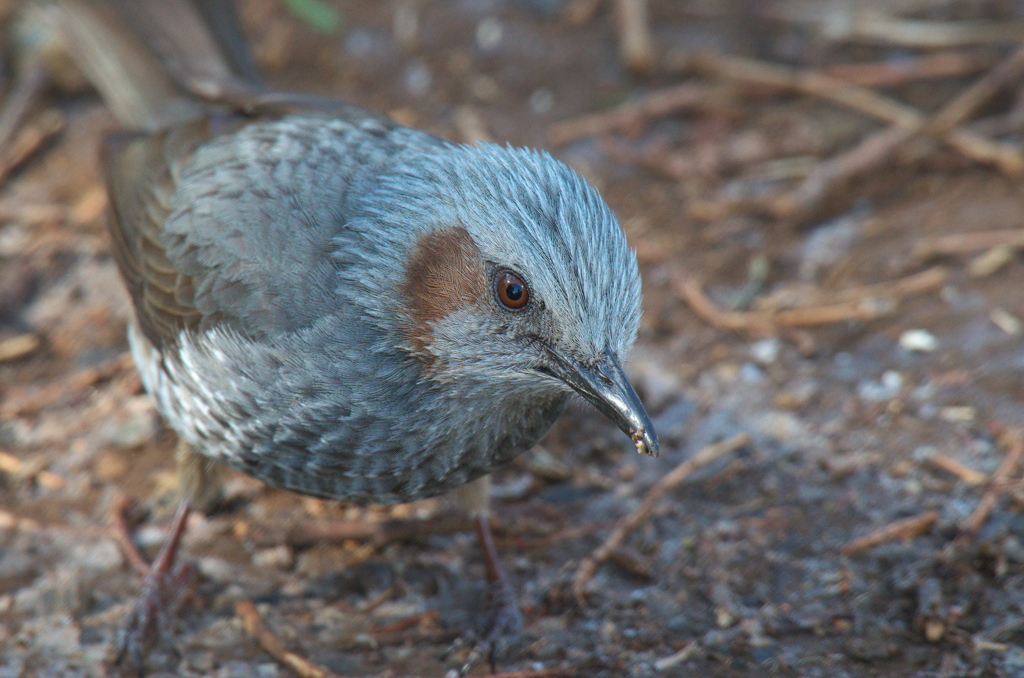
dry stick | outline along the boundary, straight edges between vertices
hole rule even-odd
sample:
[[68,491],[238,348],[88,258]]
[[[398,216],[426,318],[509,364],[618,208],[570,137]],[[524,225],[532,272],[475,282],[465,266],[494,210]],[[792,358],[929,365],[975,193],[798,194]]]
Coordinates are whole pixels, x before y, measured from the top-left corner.
[[63,130],[65,124],[64,117],[60,112],[52,109],[44,112],[38,116],[29,124],[16,133],[10,143],[0,150],[0,184],[2,184],[10,173],[30,157],[48,140]]
[[835,292],[833,296],[836,300],[861,299],[872,297],[888,296],[897,300],[910,296],[936,290],[942,287],[947,281],[949,274],[948,268],[942,266],[936,266],[894,281],[858,286]]
[[564,20],[569,26],[578,27],[590,22],[593,19],[603,0],[572,0],[565,8],[562,14]]
[[[902,298],[940,287],[944,283],[947,274],[944,268],[937,267],[885,285],[869,285],[844,291],[834,296],[832,302],[808,307],[774,311],[725,312],[718,309],[704,293],[699,283],[695,279],[680,276],[673,278],[673,285],[686,303],[701,317],[718,329],[737,331],[746,331],[764,335],[774,334],[778,327],[810,327],[854,320],[869,321],[895,312],[897,304]],[[878,297],[890,298],[894,303],[888,306],[875,302]]]
[[[235,613],[241,620],[245,629],[272,658],[296,672],[302,678],[345,678],[287,649],[283,641],[267,629],[253,603],[249,601],[239,601],[235,607]],[[559,678],[580,675],[580,670],[575,667],[552,667],[541,669],[490,674],[480,678]],[[406,675],[395,678],[419,678],[416,676]]]
[[18,73],[18,77],[14,86],[8,94],[0,108],[0,148],[6,148],[9,141],[20,126],[23,119],[36,103],[48,82],[48,75],[47,70],[41,59],[37,59],[29,63]]
[[926,461],[935,467],[954,475],[968,485],[980,485],[989,480],[985,474],[970,468],[945,454],[936,450],[929,453],[925,458]]
[[912,251],[912,258],[925,259],[933,256],[946,255],[967,254],[999,247],[1024,248],[1024,229],[1007,229],[1001,230],[949,235],[923,239],[916,244]]
[[837,65],[823,68],[823,73],[848,83],[865,87],[895,87],[919,80],[965,76],[973,74],[991,66],[992,60],[967,52],[944,52],[919,57],[903,62],[886,61]]
[[938,134],[945,133],[963,123],[1003,87],[1018,79],[1024,71],[1024,47],[1021,47],[965,90],[933,117],[930,126],[930,132]]
[[68,395],[89,388],[98,382],[112,377],[133,365],[131,354],[126,352],[117,357],[81,371],[50,385],[31,395],[22,397],[8,395],[6,401],[0,404],[0,418],[10,418],[35,412]]
[[548,141],[553,145],[564,145],[585,136],[593,136],[634,127],[650,118],[656,118],[700,106],[707,102],[711,88],[703,83],[687,82],[682,84],[653,92],[634,102],[625,104],[610,111],[592,114],[555,124],[548,131]]
[[971,538],[977,534],[995,506],[998,499],[1004,492],[1011,481],[1011,477],[1016,471],[1024,454],[1024,428],[1012,428],[1006,430],[1001,437],[1001,442],[1008,449],[1002,463],[993,475],[979,503],[971,514],[961,525],[961,534]]
[[131,537],[131,531],[124,516],[129,503],[128,497],[119,494],[111,507],[111,516],[116,540],[130,563],[136,571],[143,575],[149,574],[150,564],[138,548]]
[[792,218],[810,214],[841,183],[881,165],[904,143],[917,133],[917,126],[897,123],[869,135],[852,148],[821,163],[791,192],[774,199],[769,206],[769,210],[775,217]]
[[657,502],[665,495],[698,470],[727,454],[749,444],[752,440],[748,434],[740,433],[726,440],[705,447],[692,457],[683,462],[660,480],[650,489],[640,507],[617,523],[609,537],[581,563],[574,576],[572,588],[575,595],[580,604],[584,604],[588,586],[601,564],[608,560],[623,543],[628,535],[650,516]]
[[[927,130],[928,119],[916,109],[862,87],[850,84],[817,72],[801,72],[781,66],[748,59],[705,55],[693,60],[697,68],[717,75],[751,83],[787,89],[824,99],[893,125],[899,125],[918,132]],[[942,139],[966,156],[976,161],[995,164],[1005,173],[1013,177],[1024,174],[1024,158],[1019,149],[1011,145],[998,143],[968,130],[957,128],[937,132]]]
[[255,607],[250,601],[239,601],[235,607],[235,613],[241,620],[245,629],[272,658],[291,669],[303,678],[342,678],[341,676],[288,650],[280,639],[267,629]]
[[635,74],[644,75],[650,74],[655,64],[655,54],[649,25],[647,0],[616,0],[617,25],[619,36],[619,49],[620,57],[628,70]]
[[487,674],[479,678],[569,678],[586,675],[585,671],[578,667],[567,666],[528,670]]
[[865,16],[857,18],[847,29],[846,33],[840,37],[847,41],[882,43],[919,48],[938,48],[954,46],[1019,43],[1024,32],[1024,23],[1009,21],[992,22],[974,21],[940,21],[901,19],[885,16]]
[[850,556],[877,545],[899,539],[908,540],[927,532],[938,519],[940,514],[936,511],[929,511],[920,515],[891,523],[865,536],[849,542],[840,548],[840,553],[845,556]]

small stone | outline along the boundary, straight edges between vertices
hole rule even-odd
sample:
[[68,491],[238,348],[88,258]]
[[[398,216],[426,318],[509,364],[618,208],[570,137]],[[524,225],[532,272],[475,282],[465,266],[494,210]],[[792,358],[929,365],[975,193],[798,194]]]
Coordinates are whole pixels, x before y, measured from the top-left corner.
[[1015,249],[1005,245],[993,247],[967,263],[967,272],[973,277],[987,277],[997,272],[1013,260],[1016,255]]
[[989,317],[993,323],[1007,334],[1011,336],[1020,336],[1024,331],[1024,327],[1020,319],[1001,308],[995,308],[990,312]]
[[883,373],[879,381],[864,380],[858,384],[858,395],[862,400],[873,401],[880,401],[889,400],[897,396],[902,389],[904,380],[902,375],[898,372],[890,370]]
[[476,28],[475,34],[476,44],[481,51],[488,52],[493,51],[501,43],[504,30],[500,21],[494,17],[489,17],[479,22]]
[[257,552],[253,555],[253,564],[260,568],[272,568],[282,570],[290,569],[294,563],[294,553],[292,549],[285,545],[280,545],[275,547],[261,550]]
[[403,73],[403,80],[405,87],[409,94],[415,97],[422,97],[428,93],[432,84],[432,75],[427,65],[423,61],[416,60],[409,64],[405,69]]
[[555,99],[553,93],[549,90],[544,88],[540,88],[532,92],[528,100],[528,106],[531,113],[535,115],[543,115],[549,113],[553,108]]
[[200,573],[204,576],[216,582],[223,583],[234,581],[236,578],[236,566],[222,559],[214,557],[205,557],[198,561],[197,566]]
[[927,353],[934,352],[938,347],[938,339],[931,333],[922,329],[907,330],[899,337],[899,345],[906,351]]
[[781,341],[777,338],[768,338],[753,343],[750,347],[750,354],[752,359],[763,365],[767,365],[776,362],[781,348]]
[[948,406],[939,409],[939,417],[945,421],[953,423],[969,423],[975,421],[977,417],[977,409],[971,406]]

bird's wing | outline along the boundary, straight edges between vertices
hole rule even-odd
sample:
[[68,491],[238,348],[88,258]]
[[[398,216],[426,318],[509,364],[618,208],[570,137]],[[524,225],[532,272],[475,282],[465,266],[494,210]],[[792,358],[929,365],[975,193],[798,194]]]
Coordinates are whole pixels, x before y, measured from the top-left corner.
[[255,119],[240,115],[212,115],[151,135],[115,140],[106,153],[105,167],[112,208],[110,228],[116,259],[135,302],[140,327],[157,348],[175,340],[183,329],[201,330],[224,324],[256,340],[308,327],[335,303],[335,274],[341,264],[333,255],[336,237],[349,217],[346,207],[350,195],[366,189],[366,180],[393,156],[392,122],[348,108],[332,117],[320,113]]

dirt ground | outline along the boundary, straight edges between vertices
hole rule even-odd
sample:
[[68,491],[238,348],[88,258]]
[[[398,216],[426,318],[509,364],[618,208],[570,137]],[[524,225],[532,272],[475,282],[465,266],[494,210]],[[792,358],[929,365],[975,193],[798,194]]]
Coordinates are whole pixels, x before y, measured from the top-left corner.
[[[1024,30],[1021,4],[980,0],[765,3],[651,0],[649,21],[655,54],[649,73],[631,72],[621,60],[614,3],[583,0],[336,0],[338,27],[321,32],[274,0],[242,1],[244,22],[259,63],[279,86],[336,95],[455,140],[480,138],[547,148],[598,184],[639,252],[646,314],[629,370],[662,438],[661,458],[639,458],[623,434],[583,404],[573,407],[542,445],[495,475],[495,533],[527,618],[522,637],[497,669],[518,676],[1024,677],[1024,440],[1024,314],[1023,69],[1016,45]],[[111,517],[124,500],[134,540],[151,555],[158,549],[173,507],[174,435],[161,423],[131,364],[123,331],[130,310],[105,239],[106,199],[96,161],[99,139],[115,124],[94,93],[60,67],[17,134],[27,152],[0,149],[0,677],[107,675],[110,643],[142,582],[119,546]],[[248,600],[286,649],[344,676],[442,676],[460,662],[444,652],[477,618],[485,571],[475,540],[446,497],[392,508],[359,507],[299,497],[229,474],[221,509],[192,519],[184,547],[198,574],[176,631],[177,653],[161,647],[150,656],[150,676],[293,676],[247,633],[235,604]],[[750,440],[670,486],[585,583],[577,569],[680,463],[712,444],[742,434]],[[0,100],[15,87],[15,2],[0,0],[5,73]],[[583,117],[632,105],[616,120]],[[656,96],[674,92],[674,103],[657,108]],[[389,519],[420,519],[406,530]]]

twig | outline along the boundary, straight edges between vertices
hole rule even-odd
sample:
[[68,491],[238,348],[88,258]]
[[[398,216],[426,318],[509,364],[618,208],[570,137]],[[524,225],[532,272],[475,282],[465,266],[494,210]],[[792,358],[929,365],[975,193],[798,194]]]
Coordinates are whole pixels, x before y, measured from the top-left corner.
[[989,480],[985,474],[970,468],[939,451],[936,450],[929,453],[925,459],[930,464],[955,476],[968,485],[980,485]]
[[760,311],[772,311],[782,308],[851,302],[861,303],[866,299],[889,299],[899,301],[907,297],[939,289],[945,284],[949,276],[948,269],[942,266],[935,266],[893,281],[863,285],[827,292],[816,286],[802,285],[784,287],[771,294],[754,300],[753,307]]
[[586,672],[579,667],[567,666],[528,670],[486,674],[480,678],[571,678],[586,675]]
[[653,665],[656,671],[666,671],[691,658],[700,652],[702,648],[695,640],[688,643],[681,649],[673,654],[655,661]]
[[857,18],[844,27],[845,33],[830,36],[834,40],[880,43],[920,48],[937,48],[972,45],[1019,43],[1024,32],[1024,26],[1021,22],[943,21],[913,20],[864,15]]
[[285,535],[276,534],[254,535],[257,543],[266,544],[286,543],[290,546],[299,548],[324,542],[335,543],[351,540],[358,541],[371,541],[378,546],[393,542],[420,539],[427,535],[444,534],[472,530],[472,523],[466,516],[452,513],[423,519],[394,519],[372,522],[362,520],[340,521],[319,521],[305,522],[289,529]]
[[[903,298],[938,288],[945,282],[948,274],[943,267],[935,267],[890,283],[861,286],[837,292],[827,297],[815,295],[812,301],[815,305],[777,310],[763,310],[739,312],[723,312],[707,297],[698,281],[692,277],[674,276],[673,283],[675,289],[694,312],[718,329],[749,332],[761,335],[775,334],[779,327],[793,328],[817,326],[852,321],[869,321],[894,313]],[[756,306],[764,306],[765,302],[759,302]]]
[[904,143],[917,133],[917,126],[899,122],[863,138],[856,146],[821,163],[791,192],[775,199],[771,204],[771,212],[776,216],[786,218],[804,217],[812,213],[829,195],[834,193],[837,187],[857,176],[864,174],[882,165]]
[[436,610],[431,610],[426,612],[409,616],[387,625],[378,627],[372,627],[370,633],[376,635],[393,635],[401,632],[425,622],[432,623],[436,622],[440,617],[440,613]]
[[693,66],[700,71],[725,78],[760,86],[792,91],[824,99],[885,122],[911,125],[921,120],[922,116],[916,109],[870,90],[815,71],[801,71],[776,64],[746,58],[706,54],[694,57]]
[[[696,66],[706,72],[754,84],[790,90],[824,99],[893,125],[897,125],[915,133],[929,130],[929,119],[916,109],[863,87],[856,86],[815,71],[802,72],[773,64],[743,58],[704,55],[694,60]],[[966,129],[957,128],[946,130],[934,129],[937,135],[965,156],[979,162],[994,164],[1011,177],[1024,174],[1024,157],[1018,147],[1004,143],[998,143]]]
[[1006,449],[1006,454],[1003,461],[991,478],[984,494],[973,512],[961,525],[961,534],[968,537],[976,536],[989,516],[999,498],[1004,492],[1011,481],[1011,477],[1016,471],[1024,454],[1024,428],[1010,428],[1005,431],[1001,437],[1001,443]]
[[341,676],[288,650],[280,639],[267,629],[255,607],[250,601],[239,601],[235,607],[235,613],[241,620],[245,629],[272,658],[294,671],[303,678],[342,678]]
[[7,95],[0,110],[0,149],[8,148],[10,140],[20,126],[23,119],[39,98],[49,80],[47,70],[41,59],[31,59],[19,72],[14,86]]
[[938,519],[940,514],[936,511],[929,511],[923,514],[891,523],[867,535],[849,542],[840,548],[840,553],[845,556],[850,556],[877,545],[899,539],[909,540],[927,532]]
[[1024,229],[1004,229],[1006,230],[985,231],[934,237],[921,239],[912,249],[911,256],[918,259],[926,259],[934,256],[966,254],[998,247],[1024,248]]
[[130,368],[133,363],[130,353],[126,352],[117,357],[81,371],[50,385],[31,395],[18,398],[8,395],[6,399],[0,406],[0,418],[11,418],[40,410],[72,393],[84,390],[103,380],[111,378],[120,372]]
[[1016,50],[1007,58],[983,76],[940,110],[930,121],[931,132],[940,134],[951,130],[964,122],[979,108],[990,99],[1003,87],[1017,80],[1024,71],[1024,46]]
[[888,60],[879,62],[846,64],[825,67],[822,73],[848,83],[865,87],[893,87],[920,80],[964,76],[975,73],[990,66],[993,60],[968,52],[943,52],[900,61]]
[[655,118],[698,107],[707,103],[710,91],[708,85],[692,82],[687,82],[671,87],[651,92],[637,101],[628,103],[609,111],[592,114],[552,125],[548,132],[548,141],[553,145],[563,145],[583,137],[600,135],[613,131],[622,131],[642,125],[650,118]]
[[649,75],[655,66],[655,54],[649,26],[647,0],[616,0],[616,9],[620,57],[628,70],[639,75]]
[[4,182],[9,174],[37,151],[45,142],[58,133],[63,130],[65,123],[64,116],[58,111],[51,109],[44,112],[35,118],[30,123],[15,134],[9,144],[0,149],[0,185]]
[[577,599],[581,604],[585,603],[588,585],[600,566],[622,545],[628,535],[649,517],[658,501],[665,495],[698,470],[718,459],[751,443],[749,434],[741,433],[721,442],[705,447],[692,457],[681,463],[672,471],[652,486],[640,507],[617,523],[609,537],[581,563],[574,576],[572,588]]
[[574,27],[578,27],[588,23],[593,19],[603,0],[571,0],[565,7],[562,14],[563,18],[568,25]]
[[39,347],[41,342],[36,334],[31,333],[27,333],[0,340],[0,362],[15,360],[23,357],[33,352]]
[[127,523],[125,513],[129,504],[128,498],[119,494],[114,501],[111,511],[111,520],[113,524],[115,538],[133,568],[142,575],[148,574],[151,568],[150,564],[138,548],[131,537],[131,531]]

